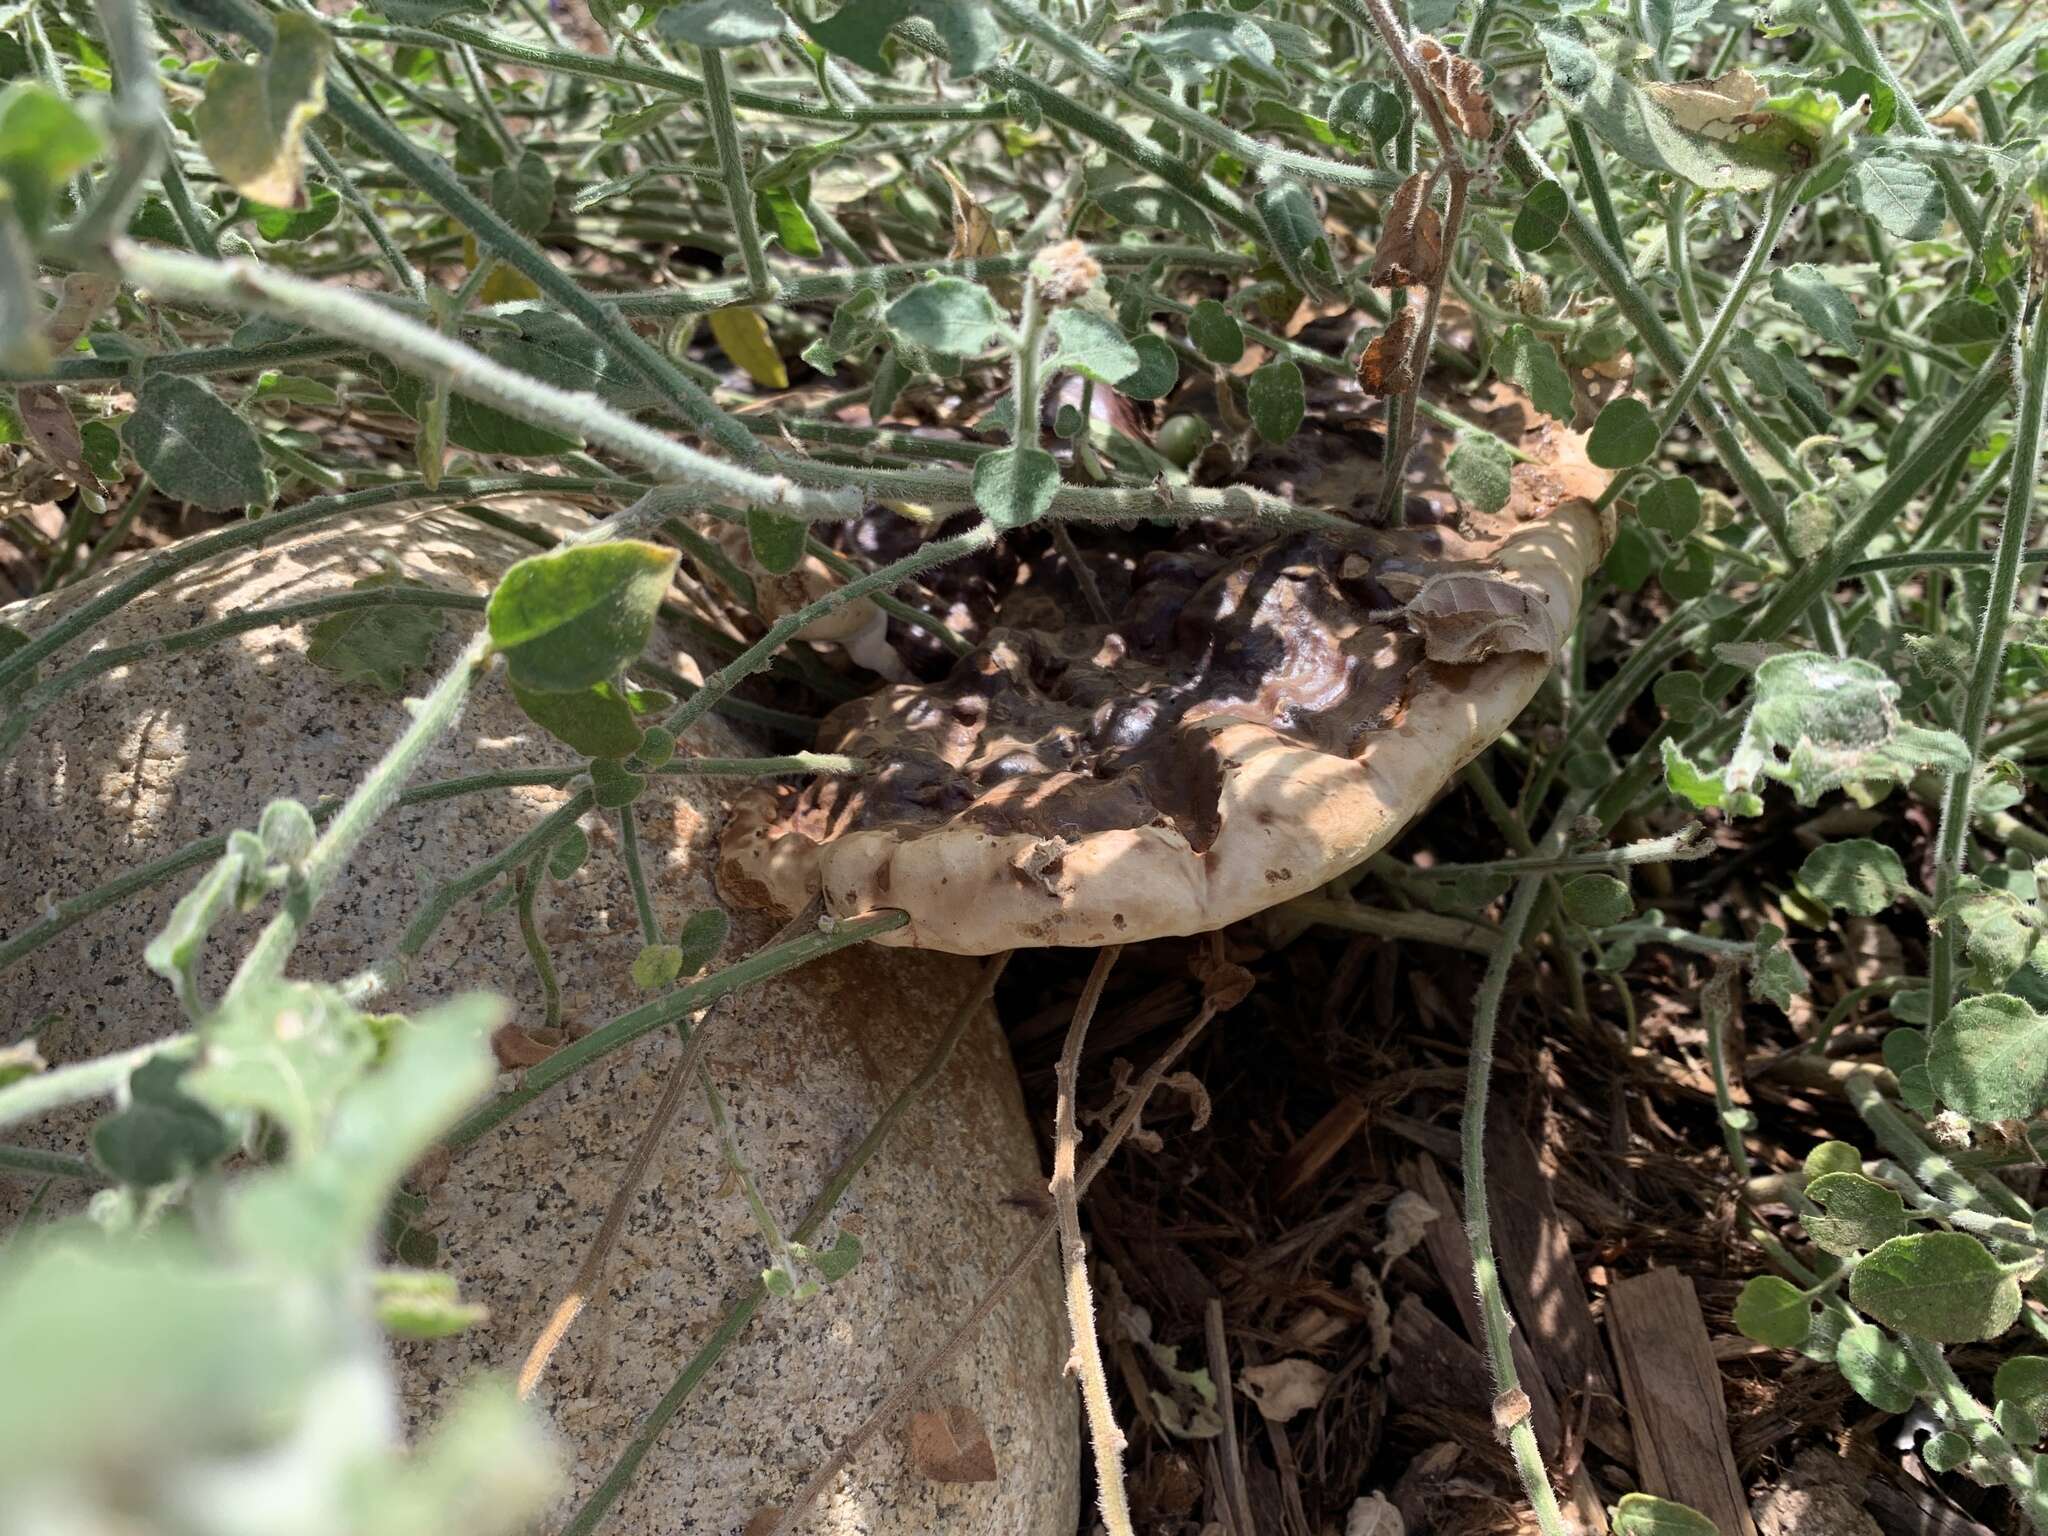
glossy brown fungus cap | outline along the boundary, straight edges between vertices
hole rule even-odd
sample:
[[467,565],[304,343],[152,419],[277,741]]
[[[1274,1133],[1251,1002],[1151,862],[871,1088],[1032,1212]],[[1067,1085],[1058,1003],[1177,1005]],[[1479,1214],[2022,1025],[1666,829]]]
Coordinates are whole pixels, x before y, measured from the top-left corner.
[[911,922],[882,941],[975,955],[1023,946],[1096,945],[1206,932],[1313,889],[1385,845],[1521,711],[1549,669],[1609,539],[1590,502],[1603,486],[1574,435],[1548,425],[1526,435],[1506,507],[1451,528],[1298,532],[1220,552],[1199,544],[1143,552],[1113,624],[1092,624],[1027,601],[939,683],[887,687],[826,717],[818,746],[866,760],[868,774],[748,789],[738,800],[722,838],[718,881],[733,904],[795,912],[819,892],[830,915],[900,908]]

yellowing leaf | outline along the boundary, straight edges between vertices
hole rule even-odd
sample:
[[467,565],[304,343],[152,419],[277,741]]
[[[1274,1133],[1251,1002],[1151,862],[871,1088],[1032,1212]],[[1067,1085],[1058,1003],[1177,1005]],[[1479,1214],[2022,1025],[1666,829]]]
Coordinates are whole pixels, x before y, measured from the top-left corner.
[[731,307],[714,311],[709,316],[710,327],[721,348],[732,361],[743,369],[755,383],[765,388],[785,389],[790,385],[785,365],[774,345],[766,325],[757,311],[748,307]]
[[[540,288],[515,268],[500,262],[488,275],[478,293],[478,302],[485,305],[531,301],[540,298]],[[474,270],[480,253],[473,235],[465,233],[463,246],[465,265]]]
[[193,123],[202,148],[220,174],[243,196],[279,208],[297,209],[304,206],[301,134],[324,107],[325,70],[332,50],[323,28],[315,19],[287,11],[276,18],[276,38],[270,54],[259,64],[223,62],[209,78],[205,98],[193,112]]

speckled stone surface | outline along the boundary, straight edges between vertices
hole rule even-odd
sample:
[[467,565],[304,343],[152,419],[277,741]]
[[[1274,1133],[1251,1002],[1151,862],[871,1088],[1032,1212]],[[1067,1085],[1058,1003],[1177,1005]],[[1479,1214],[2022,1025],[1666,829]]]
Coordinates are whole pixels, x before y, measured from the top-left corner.
[[[849,1276],[810,1303],[771,1302],[684,1404],[604,1528],[631,1536],[735,1536],[759,1508],[781,1503],[987,1285],[1032,1226],[1013,1198],[1043,1188],[1038,1156],[1001,1032],[978,1019],[935,1088],[855,1183],[818,1242],[857,1232],[866,1256]],[[209,834],[247,825],[278,794],[312,801],[344,793],[406,722],[401,701],[336,679],[305,660],[306,629],[271,629],[108,675],[50,709],[0,773],[0,819],[10,847],[0,870],[0,941],[37,920],[47,905]],[[426,1222],[466,1295],[491,1307],[490,1322],[455,1339],[397,1349],[401,1382],[422,1420],[472,1370],[516,1367],[594,1233],[678,1048],[660,1034],[606,1060],[467,1150],[434,1180]],[[787,1227],[916,1069],[975,973],[969,961],[874,948],[845,952],[725,1003],[708,1058],[765,1197]],[[537,1396],[569,1447],[574,1501],[591,1489],[766,1257],[693,1094],[660,1148],[609,1265],[607,1295],[581,1318]],[[866,1448],[810,1519],[812,1532],[1066,1536],[1077,1524],[1077,1430],[1055,1271],[1048,1259],[920,1398],[922,1409],[968,1408],[988,1430],[999,1474],[993,1484],[934,1483],[908,1464],[902,1427]],[[94,643],[132,643],[248,609],[342,590],[385,560],[417,580],[478,594],[527,546],[453,513],[373,514],[199,566],[129,607]],[[194,876],[189,872],[89,918],[0,977],[0,1014],[10,1035],[30,1026],[53,1063],[125,1047],[180,1027],[168,988],[142,968],[139,951]],[[386,955],[433,885],[510,841],[561,798],[557,790],[510,790],[409,809],[388,817],[321,910],[294,969],[339,979]],[[589,1029],[640,1001],[627,974],[639,937],[610,827],[588,820],[595,852],[575,881],[547,887],[541,920],[562,974],[568,1025]],[[468,903],[449,919],[391,1005],[412,1008],[468,989],[499,989],[537,1026],[542,1004],[510,911]],[[660,912],[670,925],[714,899],[709,875],[720,804],[714,785],[672,778],[637,808]],[[422,780],[565,760],[528,722],[494,676],[419,775]],[[98,588],[0,609],[0,619],[35,634]],[[684,752],[739,756],[764,749],[713,717],[684,741]],[[221,933],[202,975],[218,989],[254,919]],[[20,1138],[80,1151],[88,1116],[74,1116]],[[433,663],[452,658],[470,621],[454,614]],[[0,1226],[23,1201],[25,1185],[0,1179]],[[763,925],[740,924],[726,957],[764,940]]]

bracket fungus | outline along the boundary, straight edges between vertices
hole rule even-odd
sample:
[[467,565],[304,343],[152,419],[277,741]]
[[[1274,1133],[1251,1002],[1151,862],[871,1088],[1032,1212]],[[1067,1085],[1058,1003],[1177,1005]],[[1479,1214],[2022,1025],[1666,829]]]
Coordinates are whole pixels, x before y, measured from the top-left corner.
[[891,686],[834,710],[821,727],[819,748],[865,759],[867,773],[750,789],[737,801],[720,843],[719,886],[732,904],[794,912],[820,893],[831,916],[899,908],[911,921],[881,941],[976,955],[1017,947],[1104,945],[1207,932],[1314,889],[1385,845],[1521,712],[1551,667],[1610,537],[1592,502],[1605,485],[1575,435],[1547,422],[1524,433],[1508,502],[1491,516],[1467,510],[1459,526],[1330,529],[1150,546],[1125,561],[1126,592],[1111,624],[1085,622],[1056,596],[1021,586],[988,636],[940,682]]

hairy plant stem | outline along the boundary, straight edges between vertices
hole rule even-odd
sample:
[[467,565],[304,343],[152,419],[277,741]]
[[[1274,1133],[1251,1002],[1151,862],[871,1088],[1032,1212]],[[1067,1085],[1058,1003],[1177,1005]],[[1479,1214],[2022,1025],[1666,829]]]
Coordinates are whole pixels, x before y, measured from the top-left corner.
[[1093,1296],[1088,1282],[1086,1248],[1080,1224],[1075,1175],[1080,1136],[1076,1109],[1080,1060],[1087,1032],[1122,947],[1113,945],[1099,950],[1075,1009],[1056,1069],[1057,1091],[1053,1169],[1050,1183],[1065,1277],[1065,1297],[1072,1349],[1067,1368],[1078,1378],[1095,1466],[1099,1512],[1110,1536],[1131,1536],[1132,1526],[1122,1466],[1125,1439],[1115,1420],[1095,1324]]
[[[2048,409],[2048,330],[2036,297],[2021,369],[2019,410],[2012,435],[2012,471],[1958,728],[1970,755],[1970,765],[1949,777],[1943,797],[1934,867],[1933,896],[1937,912],[1953,897],[1963,872],[1965,846],[1970,825],[1975,763],[1980,754],[2000,679],[2008,625],[2014,613],[2022,553],[2031,527],[2042,444],[2044,409]],[[1956,991],[1957,922],[1944,921],[1933,935],[1931,970],[1931,1017],[1937,1024],[1946,1019]]]
[[543,990],[543,1027],[552,1031],[559,1027],[561,1014],[561,990],[552,960],[535,918],[535,905],[547,859],[540,853],[515,873],[516,911],[522,940]]
[[779,285],[768,269],[741,146],[731,93],[721,52],[710,47],[699,49],[706,99],[706,114],[710,124],[730,214],[745,270],[748,297],[757,304],[775,297]]
[[[851,518],[860,512],[860,498],[848,492],[809,491],[784,476],[735,467],[651,430],[590,396],[556,388],[512,369],[371,299],[340,287],[290,277],[247,261],[220,263],[123,243],[117,253],[130,279],[162,296],[269,314],[340,336],[526,421],[571,432],[601,443],[672,480],[704,488],[705,493],[799,517]],[[752,434],[736,428],[751,446]]]

